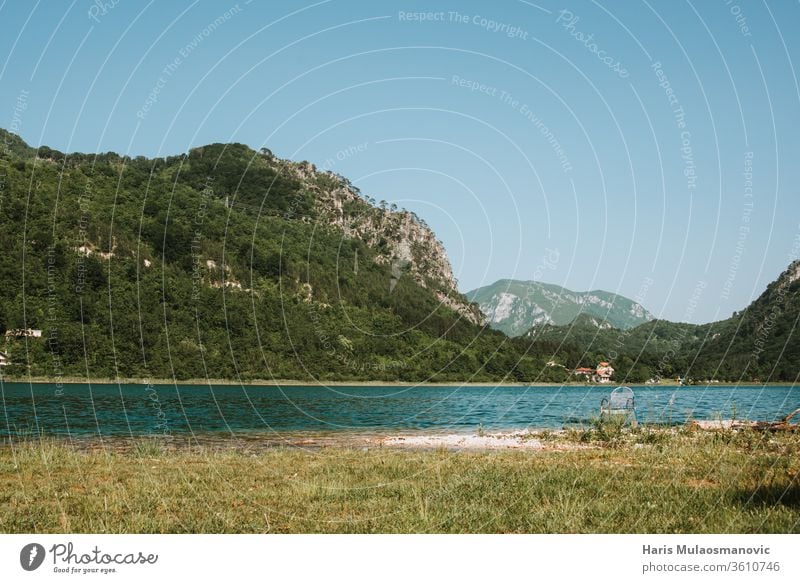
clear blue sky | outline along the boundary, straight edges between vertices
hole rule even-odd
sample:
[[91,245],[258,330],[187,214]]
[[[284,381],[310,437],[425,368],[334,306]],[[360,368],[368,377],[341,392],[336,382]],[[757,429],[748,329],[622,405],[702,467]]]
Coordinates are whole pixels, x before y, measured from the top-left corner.
[[368,195],[409,208],[425,218],[445,244],[464,292],[501,278],[540,279],[577,290],[604,289],[638,299],[658,317],[699,322],[725,317],[745,306],[797,256],[800,232],[799,93],[796,67],[800,67],[799,2],[683,1],[584,2],[466,1],[388,2],[136,2],[129,0],[46,2],[0,0],[0,125],[15,131],[31,144],[84,152],[112,150],[133,155],[172,155],[204,143],[234,141],[272,149],[278,156],[308,160],[349,177]]

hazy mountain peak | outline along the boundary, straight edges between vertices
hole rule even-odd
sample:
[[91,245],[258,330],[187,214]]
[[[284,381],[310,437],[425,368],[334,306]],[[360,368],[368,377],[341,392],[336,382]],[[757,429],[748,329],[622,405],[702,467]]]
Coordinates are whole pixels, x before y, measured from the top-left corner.
[[478,303],[491,327],[502,331],[511,336],[520,336],[533,327],[547,324],[556,326],[570,324],[579,314],[586,314],[592,317],[598,328],[610,327],[628,329],[653,319],[652,315],[641,305],[625,297],[601,290],[576,292],[554,284],[532,281],[501,279],[493,284],[467,292],[466,296],[470,301]]

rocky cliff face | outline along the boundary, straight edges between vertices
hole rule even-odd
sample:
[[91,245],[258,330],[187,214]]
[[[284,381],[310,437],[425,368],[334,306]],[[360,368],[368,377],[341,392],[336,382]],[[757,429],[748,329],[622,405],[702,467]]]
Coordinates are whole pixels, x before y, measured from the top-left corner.
[[319,172],[312,163],[304,162],[288,164],[289,172],[313,193],[315,219],[341,231],[343,236],[359,239],[378,252],[375,261],[391,265],[393,279],[410,276],[418,285],[432,290],[442,304],[454,310],[470,322],[481,325],[485,324],[485,318],[478,307],[467,300],[457,289],[457,282],[443,244],[423,221],[410,211],[379,207],[367,201],[347,179],[331,172]]

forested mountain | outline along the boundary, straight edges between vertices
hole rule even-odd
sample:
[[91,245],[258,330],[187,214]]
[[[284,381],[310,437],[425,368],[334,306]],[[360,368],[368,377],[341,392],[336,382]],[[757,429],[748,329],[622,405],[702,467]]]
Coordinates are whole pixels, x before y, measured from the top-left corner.
[[769,285],[763,294],[744,310],[725,320],[703,325],[697,325],[656,320],[628,330],[598,328],[585,316],[579,316],[572,324],[565,326],[541,326],[533,328],[526,336],[532,341],[531,352],[553,353],[559,361],[573,366],[592,366],[600,360],[611,360],[617,370],[616,379],[620,381],[639,382],[652,378],[686,378],[698,381],[715,380],[736,381],[797,381],[800,370],[800,261],[794,261],[777,280]]
[[684,351],[690,359],[690,374],[694,376],[707,372],[715,374],[723,378],[733,378],[740,375],[744,378],[763,380],[776,379],[796,381],[800,372],[800,281],[800,261],[794,261],[750,306],[728,319],[701,327],[696,339],[683,345]]
[[[257,152],[241,144],[215,144],[191,150],[185,155],[152,159],[106,154],[66,154],[47,148],[31,149],[17,136],[3,131],[0,137],[0,331],[6,332],[5,350],[12,364],[3,368],[5,376],[37,376],[223,378],[466,380],[554,380],[543,356],[524,355],[524,347],[483,326],[483,315],[459,293],[442,245],[418,216],[363,197],[345,178],[317,170],[310,163],[280,160],[265,149]],[[42,329],[42,337],[25,336],[25,329]]]
[[581,314],[589,315],[597,327],[628,329],[652,320],[652,316],[639,304],[627,298],[606,291],[575,292],[559,286],[540,282],[504,279],[464,294],[469,300],[478,303],[491,326],[511,336],[520,336],[537,325],[567,325]]
[[[616,309],[648,320],[649,315],[618,296],[585,301],[582,309],[562,315],[573,323],[565,327],[543,323],[516,339],[488,327],[479,308],[459,292],[442,244],[419,216],[367,198],[343,177],[238,144],[211,144],[178,156],[152,159],[106,154],[65,154],[45,147],[32,149],[17,136],[0,130],[0,327],[9,364],[0,369],[6,377],[47,376],[99,377],[449,381],[565,381],[570,369],[609,359],[617,371],[615,381],[639,382],[655,376],[729,380],[795,380],[800,369],[800,349],[796,329],[800,315],[800,263],[796,262],[749,307],[726,321],[700,326],[653,320],[625,330],[603,324]],[[586,312],[586,303],[606,310],[600,314]]]

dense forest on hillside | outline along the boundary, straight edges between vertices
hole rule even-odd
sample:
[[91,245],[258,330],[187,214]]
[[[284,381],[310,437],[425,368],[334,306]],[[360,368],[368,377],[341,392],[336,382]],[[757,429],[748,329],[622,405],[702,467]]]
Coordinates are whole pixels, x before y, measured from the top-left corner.
[[[793,340],[799,317],[797,263],[750,307],[726,321],[700,326],[653,321],[629,330],[601,329],[581,315],[570,326],[540,326],[525,336],[513,339],[484,325],[476,306],[458,293],[443,250],[419,217],[362,196],[345,178],[238,144],[215,144],[191,150],[184,155],[152,159],[105,154],[66,154],[47,148],[31,149],[17,136],[0,130],[0,327],[10,365],[1,368],[5,377],[178,378],[558,382],[570,379],[571,368],[612,361],[618,382],[640,382],[654,377],[735,380],[795,380],[800,369],[800,343]],[[24,329],[42,330],[41,337],[25,336]],[[396,257],[399,248],[415,260]]]
[[[112,153],[99,155],[65,154],[46,148],[33,150],[12,134],[3,134],[5,147],[0,155],[2,177],[0,283],[0,331],[42,329],[42,338],[6,336],[5,349],[12,363],[3,370],[7,376],[48,376],[264,379],[503,380],[559,380],[558,373],[543,365],[547,359],[523,354],[524,345],[511,342],[503,334],[470,322],[437,298],[444,285],[431,278],[421,284],[402,272],[409,267],[380,261],[382,240],[367,242],[344,234],[317,215],[314,196],[341,186],[339,177],[322,173],[298,173],[300,167],[238,144],[212,145],[190,151],[187,155],[154,159],[122,157]],[[367,202],[353,202],[387,217],[387,230],[396,211],[378,209]]]

